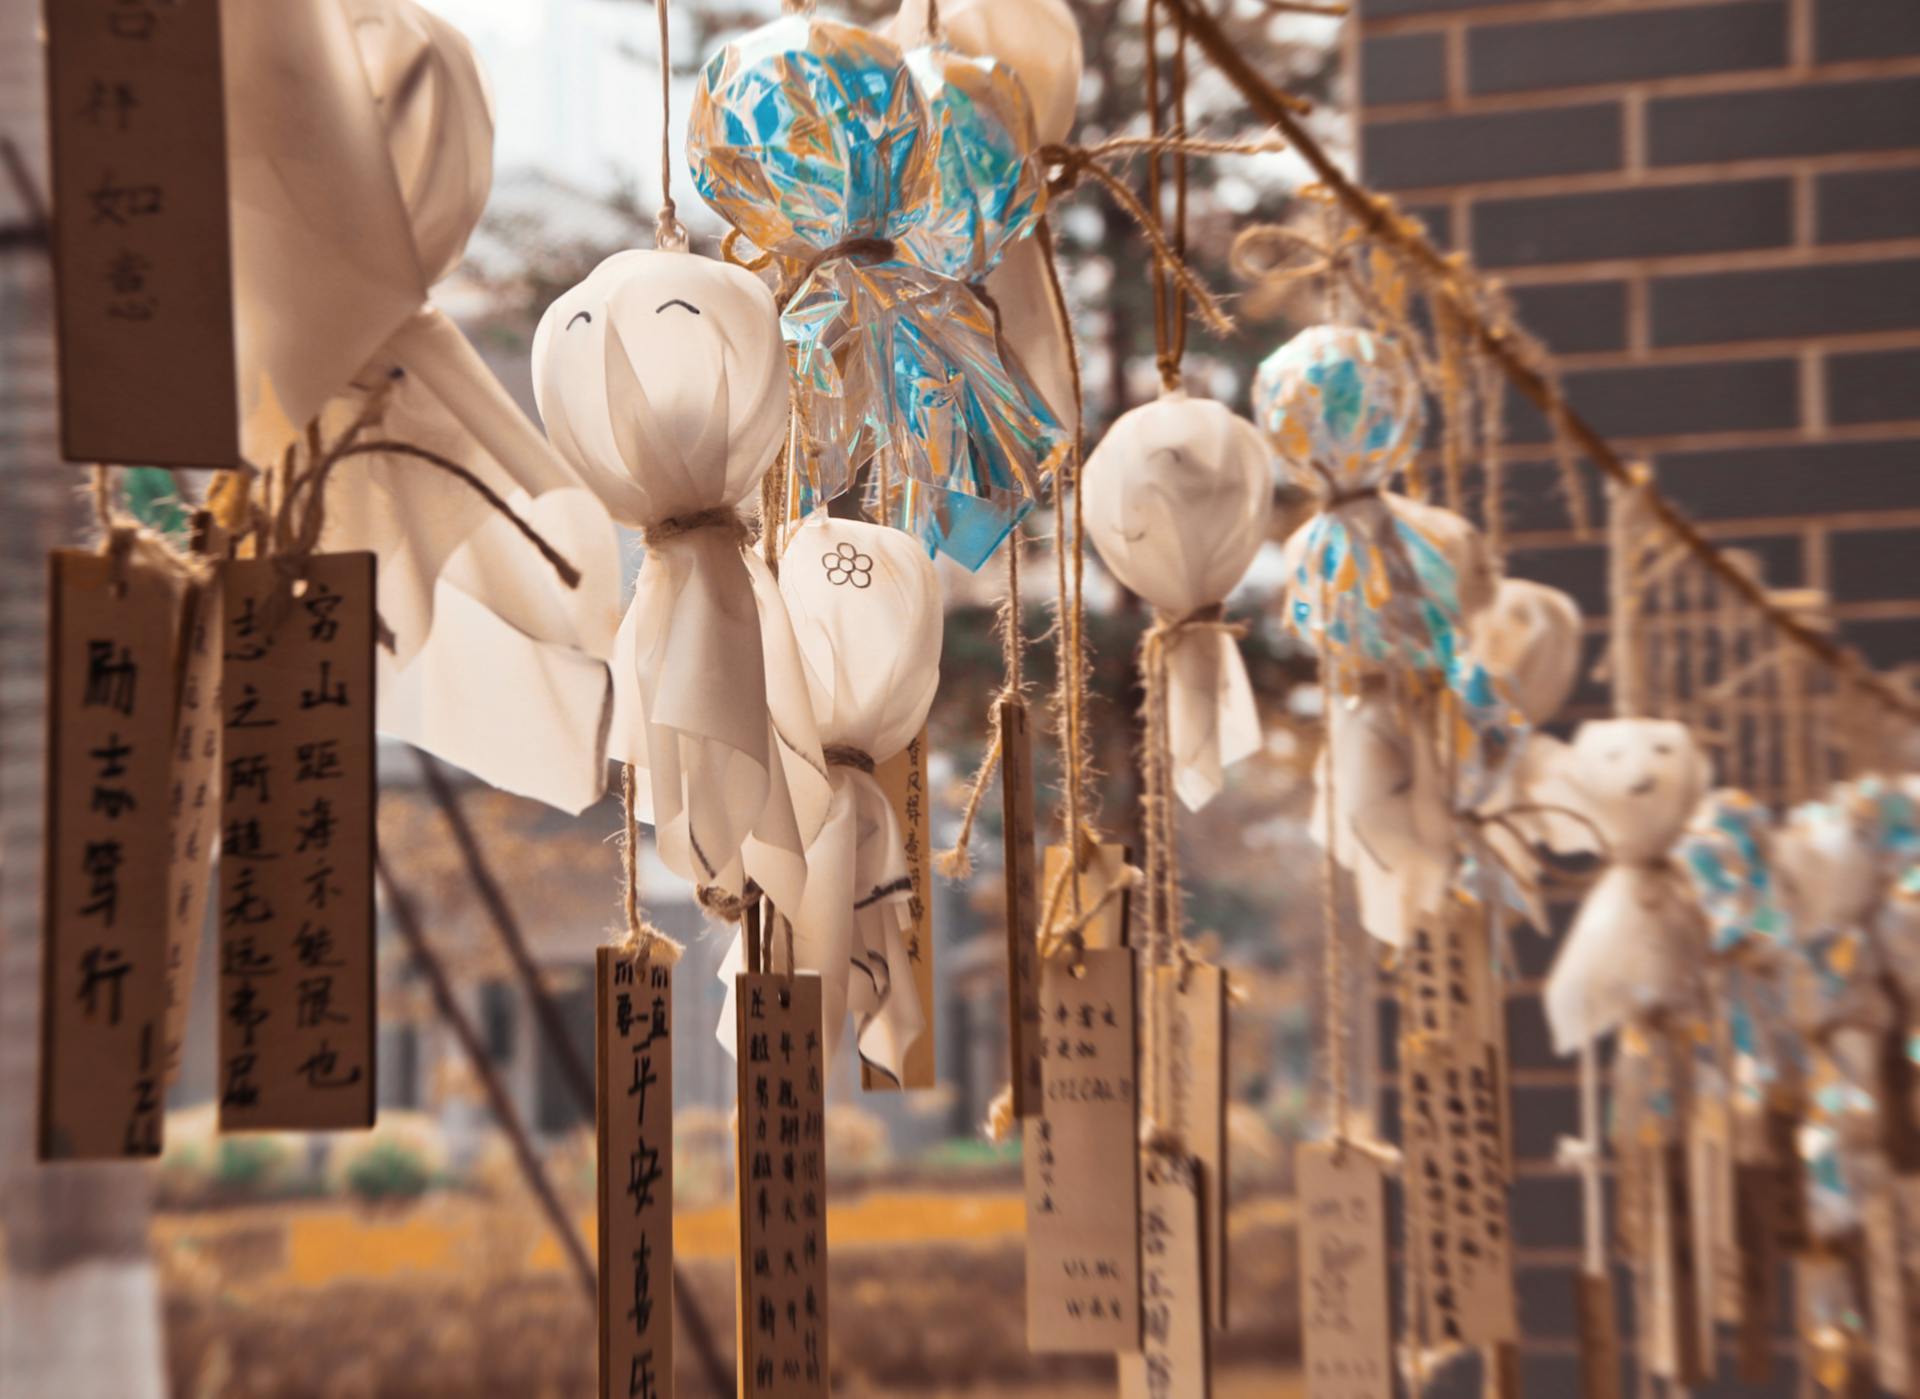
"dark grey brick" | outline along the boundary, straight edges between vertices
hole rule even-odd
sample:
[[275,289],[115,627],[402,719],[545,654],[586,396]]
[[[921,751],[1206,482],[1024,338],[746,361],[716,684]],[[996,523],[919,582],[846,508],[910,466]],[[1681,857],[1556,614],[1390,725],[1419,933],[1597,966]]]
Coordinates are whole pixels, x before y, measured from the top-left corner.
[[1781,66],[1788,60],[1785,0],[1748,0],[1744,3],[1629,11],[1578,18],[1479,26],[1468,32],[1468,85],[1474,94],[1539,90]]
[[1816,0],[1815,25],[1815,47],[1818,60],[1825,62],[1889,57],[1894,55],[1920,53],[1920,7],[1911,0]]
[[[1520,1333],[1530,1339],[1550,1337],[1571,1338],[1577,1335],[1576,1269],[1562,1266],[1523,1266],[1515,1269],[1516,1299],[1518,1303]],[[1627,1308],[1631,1303],[1628,1275],[1624,1269],[1615,1269],[1616,1314],[1626,1335]],[[1536,1392],[1579,1394],[1577,1380],[1572,1387],[1564,1391],[1544,1387]],[[1578,1209],[1576,1204],[1576,1235]]]
[[1360,53],[1360,90],[1362,103],[1372,107],[1394,103],[1441,100],[1447,95],[1445,36],[1436,32],[1368,37],[1362,41]]
[[1656,165],[1679,165],[1767,157],[1901,149],[1920,144],[1920,77],[1782,87],[1760,91],[1663,98],[1649,102],[1647,117],[1649,159]]
[[[1763,430],[1796,426],[1798,419],[1798,375],[1796,362],[1785,358],[1582,371],[1564,376],[1563,386],[1575,408],[1607,437],[1635,438],[1722,431]],[[1544,442],[1550,438],[1544,418],[1515,393],[1509,396],[1509,438],[1516,442]]]
[[1515,1181],[1509,1194],[1515,1244],[1522,1249],[1556,1249],[1577,1247],[1581,1240],[1581,1193],[1579,1179],[1572,1175],[1525,1175]]
[[1920,439],[1895,441],[1826,443],[1688,453],[1662,453],[1655,465],[1661,490],[1695,519],[1782,518],[1815,514],[1915,508],[1920,505]]
[[1472,222],[1475,257],[1483,266],[1496,267],[1702,253],[1787,246],[1793,240],[1791,183],[1783,178],[1486,201],[1476,204]]
[[1516,287],[1510,289],[1518,323],[1558,355],[1625,349],[1627,342],[1627,289],[1623,282],[1605,281]]
[[[1829,547],[1829,588],[1835,602],[1920,599],[1920,529],[1889,529],[1838,532],[1831,536]],[[1910,493],[1911,503],[1920,504],[1920,489]]]
[[1920,660],[1920,618],[1849,620],[1842,625],[1843,640],[1860,650],[1868,663],[1878,670],[1896,668]]
[[[1509,1061],[1512,1068],[1519,1070],[1566,1068],[1573,1062],[1554,1053],[1542,1003],[1537,996],[1516,996],[1508,999],[1506,1006],[1506,1021]],[[1534,576],[1515,566],[1514,572],[1523,576]]]
[[1826,362],[1828,418],[1834,425],[1856,425],[1876,422],[1920,419],[1920,349],[1900,349],[1829,356]]
[[1907,260],[1655,278],[1650,287],[1651,337],[1656,346],[1713,344],[1743,340],[1877,332],[1920,327],[1920,260]]
[[1516,1085],[1510,1091],[1513,1119],[1513,1143],[1516,1160],[1534,1162],[1550,1161],[1555,1157],[1559,1137],[1578,1131],[1577,1090],[1571,1082],[1563,1086]]
[[[1840,172],[1819,176],[1817,183],[1817,237],[1824,243],[1846,243],[1920,236],[1920,167],[1883,171]],[[1920,4],[1912,12],[1920,17]]]
[[1620,168],[1623,156],[1621,111],[1617,103],[1599,103],[1536,111],[1367,123],[1362,132],[1363,176],[1376,188],[1399,189],[1566,174],[1596,173]]

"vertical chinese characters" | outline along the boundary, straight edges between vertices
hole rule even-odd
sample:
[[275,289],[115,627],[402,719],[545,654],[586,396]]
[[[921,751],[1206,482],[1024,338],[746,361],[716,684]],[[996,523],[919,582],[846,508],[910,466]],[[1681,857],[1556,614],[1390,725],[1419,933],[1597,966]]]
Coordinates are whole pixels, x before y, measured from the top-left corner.
[[372,557],[358,554],[309,558],[295,582],[271,560],[226,564],[222,749],[219,770],[222,816],[220,901],[221,1119],[229,1127],[341,1127],[370,1124],[373,1110],[372,827]]
[[672,976],[668,964],[619,948],[601,948],[597,954],[598,1113],[601,1382],[602,1399],[660,1399],[671,1392],[673,1370],[672,1171]]

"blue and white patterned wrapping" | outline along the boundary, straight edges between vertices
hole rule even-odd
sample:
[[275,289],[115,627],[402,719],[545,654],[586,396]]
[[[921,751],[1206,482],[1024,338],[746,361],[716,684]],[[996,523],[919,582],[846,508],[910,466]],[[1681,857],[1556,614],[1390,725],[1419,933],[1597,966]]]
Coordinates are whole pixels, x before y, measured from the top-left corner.
[[1038,144],[1028,95],[1010,68],[991,59],[970,57],[943,46],[925,46],[910,50],[905,59],[925,101],[935,135],[936,173],[934,196],[925,218],[901,239],[901,258],[962,281],[977,282],[998,263],[1006,246],[1032,232],[1045,208],[1045,186],[1035,154]]
[[1268,356],[1259,367],[1253,390],[1254,415],[1301,486],[1331,500],[1383,488],[1410,462],[1422,443],[1426,408],[1418,376],[1395,341],[1357,326],[1326,324],[1308,328]]
[[689,120],[689,155],[701,193],[735,228],[800,278],[781,316],[794,370],[801,448],[793,462],[796,507],[805,515],[848,489],[869,462],[869,499],[890,522],[976,569],[1041,496],[1071,438],[1006,350],[995,316],[966,283],[984,276],[1008,243],[1032,230],[1044,201],[1031,108],[1011,69],[939,48],[918,48],[910,58],[880,35],[829,20],[790,15],[723,48],[704,70]]
[[924,99],[896,45],[864,28],[828,19],[794,15],[771,22],[727,44],[704,67],[688,116],[688,154],[697,188],[710,205],[756,247],[801,262],[849,239],[902,237],[928,216],[935,190],[935,144]]
[[847,488],[860,466],[872,462],[867,502],[875,514],[970,568],[979,568],[1033,505],[1069,448],[1070,438],[1023,376],[1005,367],[991,314],[973,293],[952,280],[900,262],[871,265],[836,259],[817,268],[796,292],[781,320],[796,374],[803,448],[798,472],[800,512],[808,513]]

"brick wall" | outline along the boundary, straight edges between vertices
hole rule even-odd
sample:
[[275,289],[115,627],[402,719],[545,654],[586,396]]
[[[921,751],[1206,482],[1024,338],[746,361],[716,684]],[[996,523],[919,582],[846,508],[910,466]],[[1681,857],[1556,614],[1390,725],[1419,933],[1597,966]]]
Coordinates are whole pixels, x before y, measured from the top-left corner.
[[[1920,661],[1920,0],[1359,0],[1355,32],[1361,173],[1508,284],[1523,322],[1554,349],[1573,403],[1622,448],[1653,463],[1661,484],[1718,538],[1761,555],[1771,584],[1826,589],[1848,640],[1881,668]],[[1510,1004],[1523,1167],[1517,1198],[1527,1393],[1574,1395],[1570,1280],[1578,1229],[1573,1182],[1552,1168],[1553,1137],[1574,1122],[1570,1071],[1551,1056],[1532,982]],[[1515,407],[1510,568],[1572,590],[1592,618],[1604,614],[1604,550],[1572,539],[1539,416]],[[1521,934],[1533,977],[1545,972],[1546,945]],[[1728,1381],[1703,1393],[1752,1393]]]

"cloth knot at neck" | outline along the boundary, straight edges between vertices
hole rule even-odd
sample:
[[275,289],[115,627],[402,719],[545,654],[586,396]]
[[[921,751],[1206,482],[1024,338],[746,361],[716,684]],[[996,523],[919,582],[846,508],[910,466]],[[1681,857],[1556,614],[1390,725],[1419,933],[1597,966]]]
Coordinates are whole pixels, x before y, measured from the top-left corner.
[[876,771],[876,760],[868,753],[852,745],[830,744],[823,747],[823,755],[829,766],[853,767],[870,775]]
[[753,538],[753,529],[733,506],[719,506],[685,515],[671,517],[642,527],[641,534],[647,546],[654,546],[699,530],[716,529],[730,532],[737,543],[744,544]]

